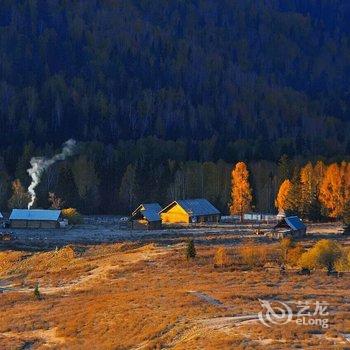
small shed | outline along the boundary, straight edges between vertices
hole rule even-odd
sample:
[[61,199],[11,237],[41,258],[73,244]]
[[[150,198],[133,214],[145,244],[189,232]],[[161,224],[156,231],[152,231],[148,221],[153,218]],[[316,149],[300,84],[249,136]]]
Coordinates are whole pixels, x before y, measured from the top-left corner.
[[59,223],[61,215],[61,210],[53,210],[31,209],[13,209],[9,218],[10,222],[10,227],[15,228],[56,228],[61,227]]
[[275,234],[278,238],[282,238],[286,236],[291,236],[295,238],[300,238],[305,236],[306,234],[306,227],[302,220],[297,216],[289,216],[291,217],[286,217],[280,220],[274,228]]
[[158,203],[145,203],[147,204],[142,204],[134,210],[131,217],[132,227],[134,229],[161,229],[162,225],[161,220],[159,213],[162,208]]
[[162,223],[192,223],[215,222],[219,222],[221,215],[218,209],[213,206],[208,200],[204,199],[187,199],[185,200],[178,200],[174,201],[167,206],[161,210],[160,214]]
[[[271,214],[267,213],[255,213],[251,212],[253,213],[245,213],[243,216],[244,221],[263,222],[267,222],[276,221],[276,215]],[[237,216],[237,219],[240,219],[240,216]]]

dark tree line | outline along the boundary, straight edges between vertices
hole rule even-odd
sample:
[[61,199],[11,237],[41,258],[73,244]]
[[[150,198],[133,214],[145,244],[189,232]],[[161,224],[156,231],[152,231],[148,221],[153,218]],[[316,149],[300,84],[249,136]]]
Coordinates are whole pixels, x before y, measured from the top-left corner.
[[[350,152],[349,114],[350,110],[350,4],[341,0],[301,1],[297,0],[179,1],[174,0],[160,1],[134,0],[123,1],[1,0],[0,13],[0,197],[8,198],[10,183],[17,178],[26,186],[28,181],[26,171],[31,155],[51,155],[60,144],[71,137],[83,142],[80,156],[54,167],[39,189],[43,193],[37,205],[46,206],[48,190],[61,193],[65,200],[79,207],[85,212],[100,212],[125,211],[137,201],[154,199],[163,202],[175,196],[208,196],[222,209],[227,209],[228,193],[224,179],[233,163],[242,159],[257,169],[253,181],[256,191],[256,206],[262,210],[272,210],[274,196],[281,177],[276,169],[278,160],[285,154],[291,162],[301,163],[305,160],[328,159],[333,161],[346,159]],[[8,201],[1,199],[2,209]]]

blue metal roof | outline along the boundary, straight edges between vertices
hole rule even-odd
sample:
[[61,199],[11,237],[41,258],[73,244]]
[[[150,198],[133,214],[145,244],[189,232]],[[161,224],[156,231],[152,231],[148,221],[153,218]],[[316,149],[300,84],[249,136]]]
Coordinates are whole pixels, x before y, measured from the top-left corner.
[[161,212],[165,212],[174,205],[177,204],[183,208],[190,216],[214,215],[218,215],[220,214],[219,210],[214,207],[208,200],[204,199],[187,199],[185,200],[177,200],[173,202],[163,209]]
[[148,203],[144,204],[141,204],[132,214],[132,216],[136,216],[139,211],[143,217],[150,222],[153,221],[160,221],[161,219],[159,213],[160,212],[162,208],[161,207],[158,203]]
[[296,216],[292,216],[290,217],[286,217],[285,220],[288,225],[291,229],[296,230],[305,229],[306,227],[300,218]]
[[10,216],[10,220],[37,220],[52,221],[56,221],[58,220],[61,213],[61,211],[59,210],[51,210],[33,209],[27,210],[29,209],[13,209],[11,214]]

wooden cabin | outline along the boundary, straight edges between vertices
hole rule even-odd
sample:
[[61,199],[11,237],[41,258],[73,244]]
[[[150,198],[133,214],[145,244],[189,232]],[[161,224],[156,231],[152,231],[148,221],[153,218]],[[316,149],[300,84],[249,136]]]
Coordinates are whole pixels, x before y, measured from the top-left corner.
[[142,204],[132,213],[131,220],[133,229],[150,229],[148,230],[157,229],[161,229],[162,225],[161,219],[159,213],[162,208],[158,203],[145,203],[147,204]]
[[289,216],[291,217],[286,217],[280,220],[274,228],[274,236],[277,238],[281,238],[291,236],[289,237],[297,238],[301,238],[305,236],[306,234],[306,227],[302,220],[299,217],[295,216]]
[[174,201],[160,211],[160,216],[163,223],[192,223],[215,222],[219,222],[221,215],[218,209],[215,208],[208,200],[204,199],[189,199],[185,200],[180,200]]
[[53,210],[31,209],[13,209],[9,219],[11,228],[42,228],[46,229],[53,228],[59,228],[60,224],[59,222],[61,215],[61,210]]

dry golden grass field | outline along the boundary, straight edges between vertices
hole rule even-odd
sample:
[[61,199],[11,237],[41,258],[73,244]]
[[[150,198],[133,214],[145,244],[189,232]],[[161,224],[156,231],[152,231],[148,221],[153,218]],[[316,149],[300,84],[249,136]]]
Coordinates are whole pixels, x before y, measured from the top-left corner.
[[[0,349],[239,349],[350,349],[350,275],[345,273],[342,277],[327,276],[324,271],[313,272],[310,276],[299,275],[292,269],[283,274],[272,262],[263,267],[247,268],[237,253],[239,246],[228,247],[232,264],[228,267],[214,267],[213,259],[217,246],[196,245],[197,257],[189,262],[185,258],[185,244],[179,243],[168,247],[152,244],[130,243],[126,244],[107,244],[92,246],[69,246],[45,252],[32,253],[13,251],[0,252]],[[293,321],[287,324],[268,327],[259,322],[256,314],[262,309],[258,299],[265,299],[291,302],[304,301],[326,301],[329,305],[329,327],[298,325]],[[40,298],[34,296],[35,283],[39,283]],[[270,243],[270,249],[276,248],[278,243]]]

